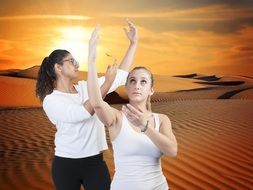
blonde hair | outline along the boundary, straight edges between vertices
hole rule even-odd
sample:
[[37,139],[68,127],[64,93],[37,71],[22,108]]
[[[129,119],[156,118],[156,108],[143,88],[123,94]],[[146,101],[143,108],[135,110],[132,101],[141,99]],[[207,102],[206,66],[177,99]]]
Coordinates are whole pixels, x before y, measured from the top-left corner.
[[[127,79],[126,84],[128,81],[129,77],[132,72],[136,70],[140,70],[142,69],[144,70],[149,74],[151,82],[151,88],[152,88],[154,84],[154,80],[153,75],[150,70],[149,71],[146,67],[140,66],[138,67],[136,67],[132,69],[129,73],[127,77]],[[151,95],[149,95],[147,99],[146,106],[147,110],[151,112],[152,112],[151,107]]]

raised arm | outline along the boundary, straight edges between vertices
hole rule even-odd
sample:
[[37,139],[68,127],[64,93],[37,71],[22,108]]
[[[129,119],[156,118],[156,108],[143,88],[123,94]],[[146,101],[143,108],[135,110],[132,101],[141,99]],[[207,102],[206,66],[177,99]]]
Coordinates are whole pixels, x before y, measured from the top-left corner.
[[98,43],[98,35],[99,27],[97,26],[93,32],[90,39],[89,44],[88,65],[88,78],[87,83],[88,89],[88,94],[91,106],[93,107],[96,113],[99,118],[104,124],[104,125],[109,126],[113,125],[116,121],[116,113],[114,109],[108,104],[104,101],[101,95],[99,87],[97,75],[95,62],[96,60],[96,51]]
[[127,71],[129,71],[131,65],[133,61],[133,60],[136,50],[138,39],[138,34],[137,30],[135,26],[132,22],[127,19],[127,21],[129,29],[125,28],[124,29],[126,35],[130,42],[130,44],[125,54],[125,55],[122,60],[121,64],[119,66],[120,69]]
[[[113,67],[108,67],[105,75],[105,80],[101,87],[100,88],[101,98],[102,96],[103,100],[109,91],[116,76],[117,69],[115,65],[111,66]],[[90,99],[89,99],[85,101],[83,105],[88,112],[92,115],[96,112],[95,111],[93,107],[90,102]]]

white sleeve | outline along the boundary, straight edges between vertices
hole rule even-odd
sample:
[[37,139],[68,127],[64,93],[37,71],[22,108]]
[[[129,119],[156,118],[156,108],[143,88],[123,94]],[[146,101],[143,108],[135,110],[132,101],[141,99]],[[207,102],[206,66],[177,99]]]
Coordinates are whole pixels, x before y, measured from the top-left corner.
[[[128,77],[128,72],[121,69],[118,69],[117,72],[115,79],[108,92],[109,93],[115,90],[120,86],[125,84],[126,83],[127,75]],[[104,75],[103,77],[98,78],[98,82],[100,86],[104,83],[105,79]]]
[[81,122],[91,117],[90,113],[88,112],[82,104],[79,104],[67,103],[63,101],[59,98],[48,98],[46,96],[43,102],[43,108],[51,122],[55,125],[58,121],[59,122],[76,123]]
[[[115,79],[108,92],[109,93],[115,90],[120,86],[125,84],[126,83],[127,75],[128,77],[128,72],[120,69],[117,69],[117,73]],[[82,80],[78,82],[78,86],[77,84],[76,87],[80,93],[80,94],[82,98],[82,100],[84,103],[87,99],[88,100],[87,82],[88,81]],[[101,77],[99,77],[98,80],[99,86],[101,87],[105,80],[105,77],[103,76]]]

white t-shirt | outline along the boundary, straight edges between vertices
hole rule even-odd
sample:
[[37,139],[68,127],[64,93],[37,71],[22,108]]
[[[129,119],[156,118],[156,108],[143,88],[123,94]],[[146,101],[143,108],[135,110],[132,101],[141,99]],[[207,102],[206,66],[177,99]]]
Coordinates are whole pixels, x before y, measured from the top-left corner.
[[[107,149],[108,147],[106,142],[106,138],[104,126],[95,114],[91,116],[89,112],[84,108],[83,104],[88,98],[87,85],[87,81],[79,81],[75,87],[78,93],[74,94],[61,92],[62,91],[55,90],[50,94],[45,97],[43,103],[43,108],[50,121],[56,126],[57,131],[55,135],[55,155],[57,156],[69,158],[82,158],[91,156],[99,154],[103,150]],[[119,86],[125,84],[128,72],[118,69],[116,77],[108,93],[113,91]],[[100,77],[98,80],[100,87],[104,82],[106,77]]]

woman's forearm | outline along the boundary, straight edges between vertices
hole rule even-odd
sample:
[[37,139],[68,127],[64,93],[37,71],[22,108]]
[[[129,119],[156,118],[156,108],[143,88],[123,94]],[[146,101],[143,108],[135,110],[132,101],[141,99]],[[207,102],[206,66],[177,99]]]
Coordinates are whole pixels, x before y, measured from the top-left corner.
[[[110,88],[111,85],[112,84],[107,81],[105,81],[100,88],[101,95],[103,99],[104,99],[107,94]],[[92,116],[95,112],[92,105],[91,104],[90,100],[88,99],[89,100],[85,101],[83,105],[88,112],[89,112]]]
[[121,64],[120,64],[119,68],[126,71],[129,71],[131,65],[133,61],[134,55],[135,54],[138,40],[138,32],[136,26],[128,19],[126,20],[128,24],[128,29],[124,27],[125,33],[130,42],[130,44],[123,59],[122,60]]
[[149,127],[145,132],[145,133],[159,149],[166,155],[170,157],[172,157],[176,156],[177,152],[177,143],[174,135],[173,135],[170,137],[168,137],[160,133],[153,128],[151,127]]
[[101,94],[103,94],[103,96],[105,96],[107,92],[106,91],[107,87],[108,89],[108,85],[106,84],[101,87],[101,90],[103,90],[103,92],[101,91],[100,93],[100,90],[97,75],[95,61],[94,61],[91,59],[89,59],[88,62],[88,84],[87,82],[88,89],[88,93],[90,102],[93,108],[97,107],[97,106],[103,102],[103,99]]
[[119,66],[120,69],[127,71],[129,71],[131,65],[133,61],[134,56],[136,51],[137,46],[137,42],[131,42],[125,54],[125,55],[122,60],[121,64]]

